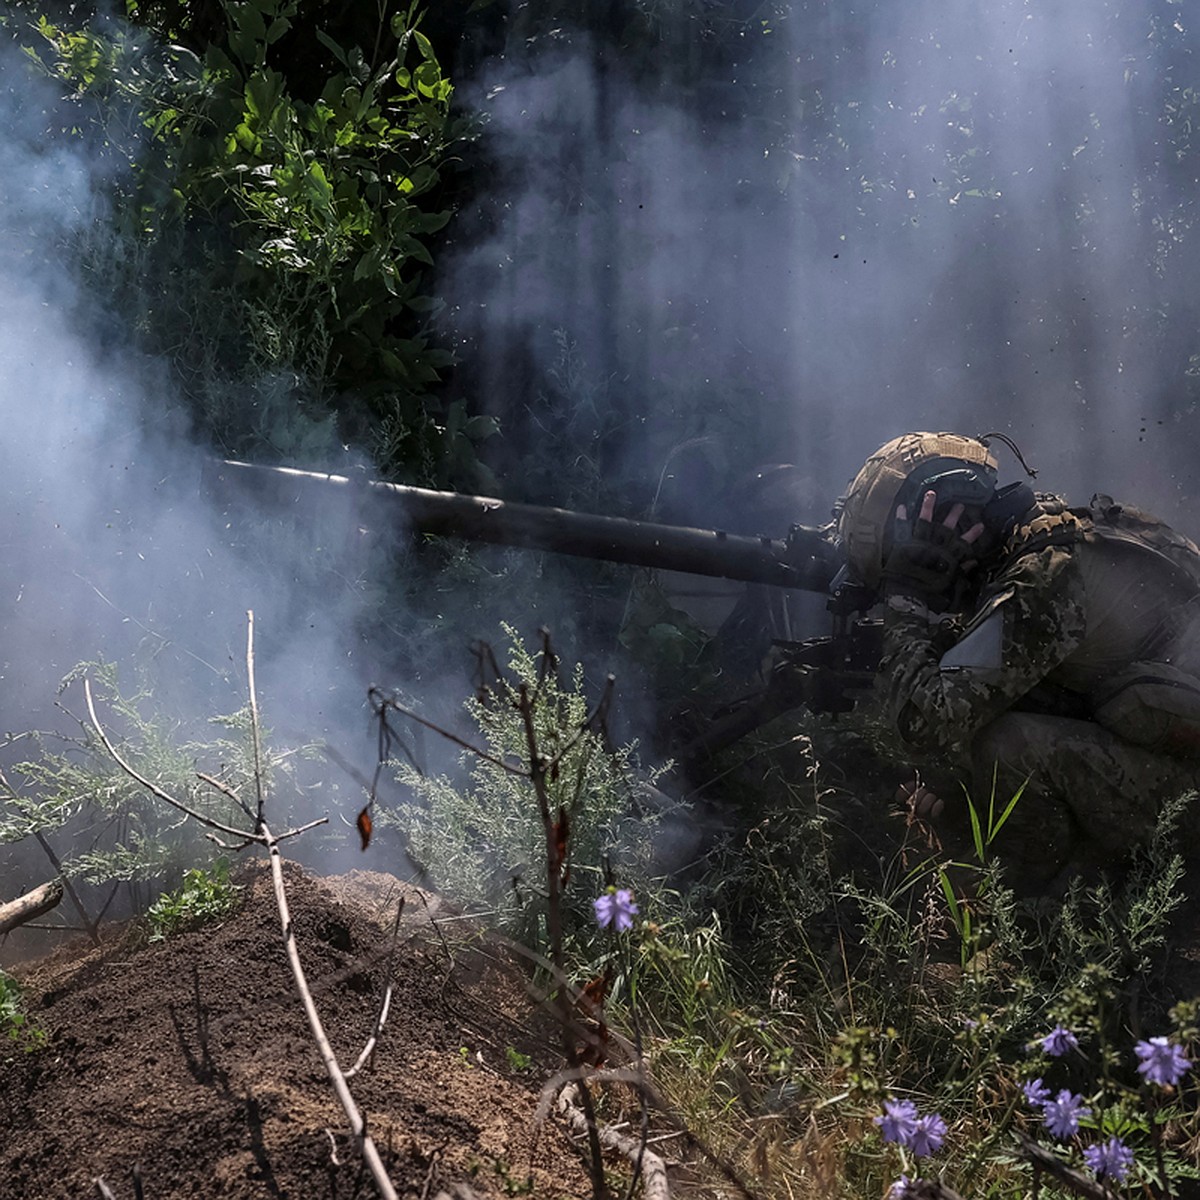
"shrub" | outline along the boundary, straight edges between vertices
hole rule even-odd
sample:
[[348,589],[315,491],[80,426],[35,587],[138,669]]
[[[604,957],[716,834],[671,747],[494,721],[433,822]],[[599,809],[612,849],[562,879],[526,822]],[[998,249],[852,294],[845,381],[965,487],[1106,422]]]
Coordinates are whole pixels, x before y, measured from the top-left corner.
[[209,869],[193,868],[185,873],[181,887],[175,891],[163,894],[148,910],[147,918],[151,931],[151,941],[160,941],[176,933],[195,926],[219,920],[230,913],[236,905],[239,888],[230,882],[228,859],[221,857]]
[[528,761],[527,733],[515,702],[522,686],[534,696],[533,721],[539,750],[549,760],[562,756],[547,784],[551,812],[566,816],[567,886],[564,897],[564,926],[568,934],[593,925],[592,900],[604,888],[605,863],[626,888],[647,887],[653,875],[654,833],[660,815],[638,804],[639,787],[656,776],[638,771],[633,744],[609,750],[601,727],[586,728],[589,712],[583,668],[577,665],[564,683],[546,645],[535,653],[524,646],[512,626],[503,626],[509,640],[508,677],[498,679],[464,704],[485,755],[466,752],[460,758],[461,777],[425,776],[409,763],[398,766],[398,777],[413,797],[382,820],[400,824],[406,831],[412,853],[450,895],[469,906],[487,911],[506,931],[534,946],[544,942],[543,892],[546,866],[546,834],[530,779],[499,764]]

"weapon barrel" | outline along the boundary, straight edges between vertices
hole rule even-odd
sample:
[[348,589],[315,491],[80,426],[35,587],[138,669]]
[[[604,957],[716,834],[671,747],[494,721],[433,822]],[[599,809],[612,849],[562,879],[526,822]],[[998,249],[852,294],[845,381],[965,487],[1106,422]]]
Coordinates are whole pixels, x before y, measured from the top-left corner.
[[339,489],[349,497],[354,493],[396,503],[414,532],[548,551],[626,564],[825,592],[836,569],[831,545],[817,528],[795,526],[788,540],[730,534],[721,531],[668,525],[584,513],[338,475],[227,461],[218,464],[210,485],[250,480],[287,501],[315,489]]

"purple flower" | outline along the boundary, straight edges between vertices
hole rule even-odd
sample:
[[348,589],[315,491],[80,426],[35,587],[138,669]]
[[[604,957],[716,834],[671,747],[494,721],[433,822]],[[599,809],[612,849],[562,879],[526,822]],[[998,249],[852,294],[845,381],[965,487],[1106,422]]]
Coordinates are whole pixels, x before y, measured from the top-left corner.
[[891,1186],[887,1193],[886,1200],[908,1200],[911,1194],[910,1187],[912,1182],[906,1174],[902,1174]]
[[1060,1024],[1056,1024],[1053,1030],[1040,1043],[1043,1050],[1053,1057],[1060,1057],[1070,1051],[1078,1048],[1077,1036]]
[[614,927],[619,932],[627,931],[633,924],[633,917],[640,911],[633,900],[632,890],[626,889],[610,889],[593,902],[597,922],[601,928]]
[[1172,1086],[1178,1083],[1191,1064],[1181,1048],[1163,1036],[1136,1043],[1135,1053],[1141,1061],[1138,1070],[1146,1081],[1163,1086]]
[[872,1119],[880,1128],[885,1142],[892,1142],[908,1146],[917,1126],[917,1112],[915,1104],[908,1100],[886,1100],[884,1104],[885,1113]]
[[947,1128],[943,1119],[937,1114],[929,1114],[918,1119],[908,1144],[916,1157],[922,1157],[938,1152],[943,1142]]
[[1051,1095],[1050,1089],[1044,1085],[1043,1080],[1039,1077],[1025,1083],[1022,1088],[1023,1093],[1027,1102],[1031,1107],[1042,1108]]
[[1080,1120],[1091,1115],[1091,1110],[1083,1104],[1083,1098],[1063,1088],[1054,1099],[1045,1101],[1043,1105],[1043,1119],[1046,1126],[1057,1139],[1064,1140],[1078,1132]]
[[1112,1137],[1106,1142],[1084,1147],[1083,1154],[1088,1167],[1099,1177],[1109,1176],[1119,1183],[1123,1181],[1134,1161],[1133,1154],[1118,1137]]

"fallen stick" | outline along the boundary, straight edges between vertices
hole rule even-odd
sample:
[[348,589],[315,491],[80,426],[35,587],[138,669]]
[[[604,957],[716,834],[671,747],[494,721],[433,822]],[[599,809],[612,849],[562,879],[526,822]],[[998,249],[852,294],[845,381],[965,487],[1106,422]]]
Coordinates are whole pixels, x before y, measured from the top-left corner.
[[[641,1138],[634,1138],[621,1134],[606,1126],[596,1125],[600,1144],[621,1154],[633,1164],[637,1162],[640,1155],[644,1200],[670,1200],[670,1191],[665,1160],[647,1148]],[[589,1123],[584,1111],[575,1102],[579,1084],[572,1084],[562,1090],[558,1102],[558,1109],[576,1134],[584,1136],[588,1133]]]
[[[248,612],[247,667],[253,753],[253,774],[257,803],[254,830],[240,829],[221,822],[182,803],[134,769],[118,752],[101,725],[97,716],[88,680],[84,679],[84,693],[93,728],[105,749],[121,769],[155,796],[205,827],[240,838],[242,846],[259,845],[267,852],[286,954],[314,1040],[338,1100],[348,1121],[354,1141],[382,1200],[398,1200],[398,1193],[388,1177],[377,1147],[367,1130],[366,1122],[354,1099],[326,1034],[305,976],[297,948],[286,893],[279,842],[327,821],[326,817],[278,835],[272,833],[264,818],[266,793],[260,742],[260,731],[254,673],[254,613]],[[238,800],[243,812],[248,813],[247,807]],[[228,795],[228,790],[218,785],[218,790]]]
[[56,880],[40,886],[10,902],[0,905],[0,935],[6,934],[13,929],[46,913],[58,905],[64,897],[64,889],[62,881]]
[[1016,1135],[1022,1151],[1035,1168],[1044,1171],[1070,1190],[1091,1200],[1112,1200],[1114,1194],[1107,1186],[1071,1168],[1054,1154],[1018,1130]]

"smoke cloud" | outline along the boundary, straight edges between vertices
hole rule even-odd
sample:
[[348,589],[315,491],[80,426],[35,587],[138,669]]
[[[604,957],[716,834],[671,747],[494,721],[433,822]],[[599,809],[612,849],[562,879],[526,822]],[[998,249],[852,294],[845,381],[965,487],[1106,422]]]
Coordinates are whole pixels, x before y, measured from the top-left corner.
[[[906,5],[791,4],[767,20],[711,22],[724,42],[707,72],[687,74],[704,5],[656,5],[679,59],[637,79],[584,39],[560,34],[552,48],[494,70],[471,99],[485,117],[498,168],[496,187],[459,235],[463,244],[447,283],[454,322],[477,360],[482,394],[536,406],[540,380],[561,375],[564,341],[574,347],[582,377],[565,408],[574,448],[647,498],[666,473],[680,489],[670,516],[700,522],[719,514],[738,471],[781,458],[804,466],[811,479],[812,507],[797,517],[817,521],[866,455],[894,434],[923,427],[1012,434],[1041,473],[1039,484],[1083,501],[1097,489],[1157,510],[1193,533],[1200,333],[1196,311],[1196,151],[1190,133],[1197,100],[1185,69],[1197,50],[1192,18],[1181,4],[1010,1],[952,7],[921,0]],[[554,441],[543,418],[515,431],[523,453]]]
[[[1,482],[3,548],[0,720],[10,732],[60,725],[53,708],[60,679],[80,661],[102,658],[119,665],[125,686],[132,689],[138,664],[149,671],[157,700],[188,723],[237,710],[246,703],[246,611],[255,610],[259,699],[268,722],[286,739],[330,738],[350,758],[369,765],[365,692],[380,664],[358,635],[361,592],[371,569],[366,542],[357,535],[354,507],[256,511],[253,496],[213,496],[202,478],[204,455],[188,444],[161,366],[138,357],[119,313],[100,311],[76,275],[80,244],[104,235],[106,169],[80,140],[60,136],[59,99],[7,48],[0,59],[0,315],[0,377],[3,381],[5,468]],[[72,693],[66,703],[82,713],[82,698]]]

